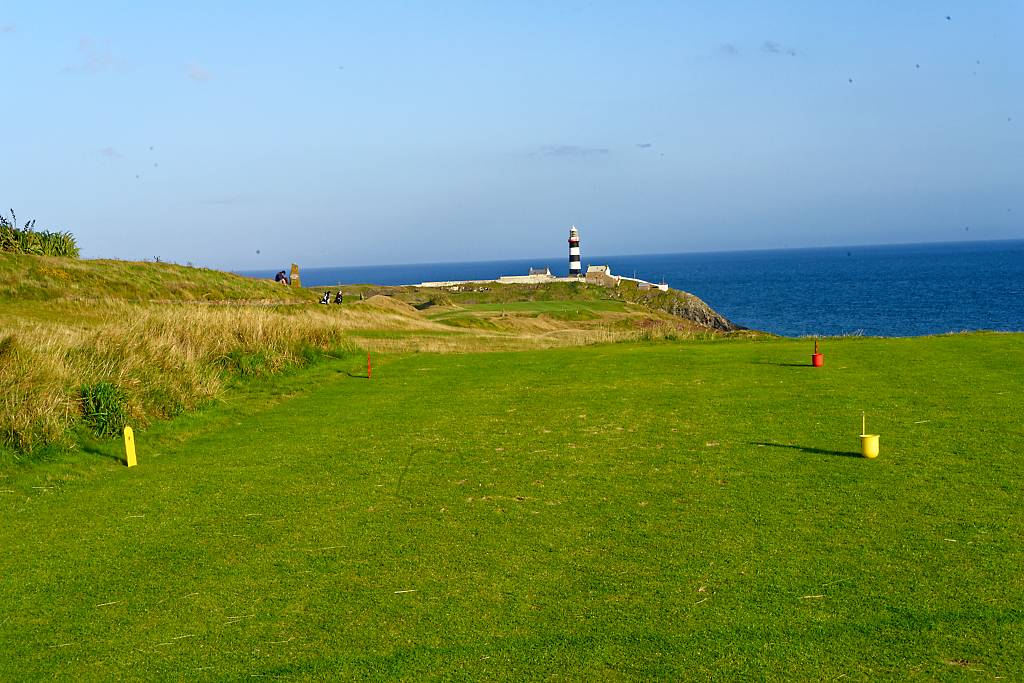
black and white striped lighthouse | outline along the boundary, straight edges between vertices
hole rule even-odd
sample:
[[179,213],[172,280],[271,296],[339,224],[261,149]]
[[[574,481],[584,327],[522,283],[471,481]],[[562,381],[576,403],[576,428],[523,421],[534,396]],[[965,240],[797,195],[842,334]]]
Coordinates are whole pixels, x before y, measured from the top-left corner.
[[581,273],[580,248],[580,241],[578,229],[574,225],[570,227],[570,232],[568,241],[569,245],[569,277],[579,277]]

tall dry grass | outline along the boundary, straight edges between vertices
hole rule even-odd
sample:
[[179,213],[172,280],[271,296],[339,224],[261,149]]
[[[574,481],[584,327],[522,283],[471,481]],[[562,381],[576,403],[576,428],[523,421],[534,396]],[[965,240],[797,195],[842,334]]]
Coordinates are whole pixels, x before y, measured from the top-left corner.
[[[47,443],[60,442],[82,415],[79,391],[83,385],[109,381],[122,389],[127,399],[126,410],[136,425],[190,409],[218,395],[232,373],[272,373],[308,360],[312,352],[326,352],[353,347],[347,330],[362,324],[373,324],[374,315],[340,316],[314,310],[286,311],[261,307],[234,307],[158,306],[110,304],[99,322],[82,325],[55,322],[5,321],[0,330],[0,443],[27,452]],[[378,319],[379,324],[395,323]]]

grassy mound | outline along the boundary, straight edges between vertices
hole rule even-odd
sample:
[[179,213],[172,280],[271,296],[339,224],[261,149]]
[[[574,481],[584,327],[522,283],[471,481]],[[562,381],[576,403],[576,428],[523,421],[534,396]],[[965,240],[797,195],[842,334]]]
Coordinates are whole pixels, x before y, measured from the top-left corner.
[[315,294],[307,290],[282,286],[271,281],[256,280],[220,271],[172,264],[107,260],[75,260],[38,256],[29,256],[0,253],[0,301],[78,300],[183,301],[225,302],[230,301],[273,302],[303,302],[315,300]]
[[379,310],[402,315],[419,317],[420,313],[418,309],[411,305],[393,297],[380,295],[374,295],[367,299],[358,301],[353,303],[353,306],[374,308]]

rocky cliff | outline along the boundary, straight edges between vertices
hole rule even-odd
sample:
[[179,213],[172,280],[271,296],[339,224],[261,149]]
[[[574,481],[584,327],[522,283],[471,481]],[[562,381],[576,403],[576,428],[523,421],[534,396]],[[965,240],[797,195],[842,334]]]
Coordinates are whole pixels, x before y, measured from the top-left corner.
[[714,310],[698,297],[686,292],[670,289],[664,292],[656,289],[641,290],[632,285],[623,285],[617,290],[624,300],[640,304],[656,310],[660,310],[715,330],[728,332],[745,329],[736,325]]

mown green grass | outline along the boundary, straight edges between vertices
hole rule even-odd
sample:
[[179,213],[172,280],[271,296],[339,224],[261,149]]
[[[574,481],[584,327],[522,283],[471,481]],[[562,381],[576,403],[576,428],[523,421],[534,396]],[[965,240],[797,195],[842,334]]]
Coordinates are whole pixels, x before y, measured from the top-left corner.
[[604,313],[619,313],[631,310],[643,310],[618,300],[584,300],[576,301],[567,300],[563,301],[529,301],[496,303],[462,304],[455,307],[445,307],[435,312],[428,313],[429,319],[456,327],[463,327],[485,329],[500,329],[490,314],[536,317],[543,316],[550,319],[570,322],[600,320]]
[[611,300],[575,301],[567,300],[565,301],[538,301],[472,304],[463,305],[467,310],[478,311],[493,311],[524,312],[536,314],[555,313],[563,313],[576,311],[607,312],[619,312],[627,310],[627,303],[617,300]]
[[[235,391],[221,406],[157,425],[139,436],[139,468],[120,467],[115,444],[96,442],[85,453],[56,462],[4,469],[0,483],[0,676],[10,679],[238,679],[256,676],[296,679],[589,679],[946,680],[1019,678],[1024,654],[1024,522],[1021,517],[1024,336],[986,334],[897,340],[845,339],[823,344],[827,367],[811,369],[807,342],[791,340],[624,344],[535,352],[452,355],[414,354],[375,359],[372,381],[365,379],[364,359],[355,357]],[[881,439],[882,454],[874,462],[856,457],[861,409]]]

